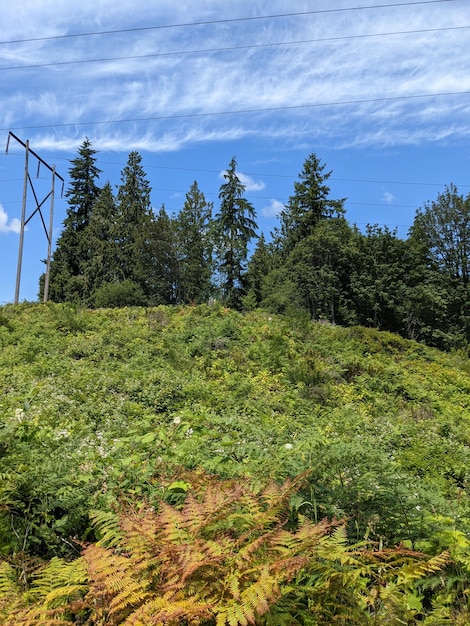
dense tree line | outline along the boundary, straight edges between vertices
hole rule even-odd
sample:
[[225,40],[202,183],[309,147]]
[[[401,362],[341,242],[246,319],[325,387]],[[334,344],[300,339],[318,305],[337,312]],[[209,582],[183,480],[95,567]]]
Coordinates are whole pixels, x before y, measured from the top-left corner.
[[[109,181],[99,188],[96,152],[86,139],[71,166],[67,216],[51,263],[50,298],[58,302],[72,301],[92,307],[200,303],[213,297],[237,309],[263,307],[282,314],[305,310],[314,319],[345,325],[363,325],[387,330],[446,349],[467,345],[470,339],[470,195],[464,198],[452,184],[417,211],[408,239],[400,239],[394,230],[370,224],[364,233],[346,221],[343,199],[332,199],[328,182],[331,173],[314,153],[307,158],[270,241],[258,234],[254,208],[244,196],[245,187],[236,173],[237,163],[233,157],[224,175],[225,181],[220,188],[217,213],[194,181],[177,216],[169,216],[163,205],[158,212],[151,207],[151,189],[137,152],[131,152],[115,195]],[[249,259],[249,244],[257,238],[256,247]]]

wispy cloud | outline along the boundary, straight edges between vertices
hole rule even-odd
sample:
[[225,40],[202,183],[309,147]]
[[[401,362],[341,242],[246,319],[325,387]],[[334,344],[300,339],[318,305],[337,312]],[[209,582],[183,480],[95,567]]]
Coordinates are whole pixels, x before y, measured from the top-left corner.
[[21,224],[17,218],[10,219],[7,213],[1,204],[0,206],[0,233],[11,233],[9,232],[19,233]]
[[383,195],[383,201],[387,204],[391,204],[394,202],[395,198],[394,194],[393,194],[389,192],[385,192]]
[[[470,33],[467,7],[463,2],[376,8],[371,0],[369,10],[218,24],[138,30],[111,34],[5,44],[0,47],[0,128],[23,129],[39,149],[73,150],[86,134],[98,149],[128,150],[130,140],[133,148],[158,152],[175,150],[231,136],[235,140],[248,136],[273,142],[282,137],[296,145],[314,140],[317,145],[374,146],[434,142],[445,132],[445,139],[468,139],[470,95],[441,95],[470,90]],[[5,4],[0,10],[0,42],[31,38],[41,38],[104,30],[122,30],[284,13],[287,5],[279,0],[254,3],[244,0],[228,4],[221,0],[187,1],[161,0],[150,7],[146,1],[84,0],[77,4],[64,0],[25,1],[19,5]],[[351,2],[338,0],[336,8],[350,8]],[[315,9],[331,8],[327,1],[315,3]],[[43,64],[39,67],[9,70],[3,68]],[[312,5],[299,3],[299,11]]]

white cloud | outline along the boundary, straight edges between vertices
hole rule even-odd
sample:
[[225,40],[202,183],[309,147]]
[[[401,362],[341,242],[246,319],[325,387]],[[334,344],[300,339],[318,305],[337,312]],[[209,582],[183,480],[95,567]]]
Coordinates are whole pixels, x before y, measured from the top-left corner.
[[2,205],[0,205],[0,233],[8,233],[10,232],[19,233],[21,224],[20,220],[16,218],[9,219],[8,215]]
[[392,193],[388,192],[385,192],[383,195],[383,201],[387,204],[392,204],[396,198],[395,197]]
[[250,192],[253,191],[262,191],[265,187],[265,183],[262,181],[256,181],[249,176],[240,172],[237,172],[237,175],[242,184],[245,186],[246,191]]
[[[465,96],[414,97],[469,90],[470,48],[465,24],[469,23],[463,3],[385,7],[274,19],[168,28],[164,25],[285,13],[285,1],[225,3],[221,0],[186,1],[162,0],[149,6],[147,0],[107,0],[72,3],[68,0],[26,0],[19,6],[7,3],[0,10],[0,41],[63,35],[98,30],[121,30],[125,32],[90,37],[71,37],[1,45],[0,126],[11,129],[44,126],[27,132],[36,146],[56,150],[77,149],[77,134],[88,135],[99,148],[96,138],[103,137],[105,148],[128,151],[130,135],[137,148],[163,152],[228,137],[266,139],[284,135],[296,144],[376,146],[404,144],[435,141],[445,126],[449,139],[468,134],[468,109],[461,104],[469,99]],[[147,121],[87,126],[82,123],[111,120],[134,120],[140,118]],[[314,9],[330,9],[328,0],[319,0]],[[41,64],[45,67],[6,70],[2,68]],[[346,0],[337,0],[337,9],[352,7]],[[261,189],[262,183],[248,180],[251,190]]]
[[284,208],[284,204],[278,200],[275,199],[271,199],[270,204],[262,208],[261,213],[263,217],[275,217],[279,215]]
[[[265,187],[265,183],[262,181],[256,181],[249,176],[241,172],[236,171],[236,175],[240,181],[244,186],[246,191],[250,192],[255,191],[262,191]],[[224,175],[226,174],[226,169],[219,173],[219,178],[224,179]]]

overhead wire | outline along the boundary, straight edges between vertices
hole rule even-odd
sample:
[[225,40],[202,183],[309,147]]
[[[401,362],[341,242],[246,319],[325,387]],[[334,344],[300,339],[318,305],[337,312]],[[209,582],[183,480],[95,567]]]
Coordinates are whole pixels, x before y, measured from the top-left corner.
[[[374,184],[417,186],[443,187],[448,183],[440,182],[391,180],[381,179],[346,178],[342,177],[331,176],[328,181],[335,182],[346,182]],[[215,174],[219,175],[223,170],[219,169],[195,168],[189,168],[164,165],[146,164],[144,169],[155,169],[207,174]],[[243,171],[243,174],[251,177],[266,178],[284,178],[292,180],[298,180],[299,174],[290,174],[259,172]],[[123,167],[127,164],[122,161],[103,161],[99,160],[99,165],[109,165]],[[0,158],[18,157],[22,157],[23,154],[11,151],[7,153],[0,153]],[[50,160],[57,161],[64,161],[71,162],[69,158],[57,155],[50,155]],[[158,188],[164,191],[171,191],[185,194],[187,190]],[[454,183],[458,187],[470,187],[470,184],[458,183]],[[24,180],[22,178],[13,180]],[[258,199],[262,196],[256,196]],[[45,178],[43,180],[50,180]]]
[[[50,128],[132,122],[187,118],[207,116],[227,115],[276,111],[316,107],[358,104],[422,98],[468,95],[469,91],[460,92],[446,92],[434,94],[424,94],[375,98],[289,106],[214,112],[185,114],[116,120],[98,120],[98,121],[13,127],[17,129],[29,129]],[[436,4],[455,0],[427,0],[414,2],[391,3],[378,5],[341,8],[269,15],[185,23],[103,31],[7,41],[1,41],[0,45],[11,43],[23,43],[35,41],[54,40],[75,37],[83,37],[150,30],[204,25],[299,16],[324,13],[334,13],[346,11],[409,6],[413,5]],[[196,54],[244,49],[291,45],[361,38],[446,31],[470,28],[469,26],[459,26],[434,29],[427,29],[366,34],[288,42],[280,42],[198,50],[180,51],[142,55],[72,61],[0,68],[0,71],[83,63],[101,62],[186,54]],[[330,180],[342,180],[352,182],[366,182],[373,183],[442,186],[438,183],[421,183],[398,181],[382,181],[351,179],[337,179],[333,178]],[[295,176],[268,174],[254,174],[258,176],[273,176],[295,178]],[[400,205],[379,205],[385,207],[391,207]],[[348,203],[362,205],[363,203]],[[5,128],[0,130],[9,130]]]
[[266,15],[260,16],[247,16],[236,18],[231,18],[171,24],[156,25],[141,27],[134,27],[123,29],[117,29],[87,32],[81,33],[71,33],[62,35],[28,38],[14,40],[0,41],[0,45],[4,45],[73,38],[146,31],[210,25],[231,23],[291,17],[296,17],[320,14],[327,14],[354,11],[421,5],[436,4],[452,2],[456,0],[415,0],[411,2],[390,3],[366,6],[360,6],[326,9]]
[[50,124],[13,126],[0,128],[0,131],[17,130],[25,130],[51,128],[77,127],[113,124],[119,124],[135,122],[145,122],[210,117],[281,111],[298,110],[302,109],[363,104],[370,104],[384,102],[400,101],[418,99],[470,95],[470,90],[462,90],[464,91],[447,92],[443,92],[428,94],[413,94],[398,96],[389,96],[351,100],[312,103],[293,105],[286,105],[274,107],[265,107],[233,110],[191,113],[185,113],[169,115],[117,119],[99,120]]
[[168,52],[162,52],[137,55],[128,55],[112,57],[106,57],[91,59],[74,60],[11,66],[0,67],[0,71],[22,70],[85,64],[146,59],[173,56],[195,55],[200,54],[236,51],[243,50],[269,48],[286,46],[303,45],[313,43],[324,43],[360,39],[414,34],[437,33],[460,30],[469,29],[470,25],[457,26],[428,29],[422,29],[384,32],[380,33],[370,33],[301,40],[255,44],[188,50],[179,50]]

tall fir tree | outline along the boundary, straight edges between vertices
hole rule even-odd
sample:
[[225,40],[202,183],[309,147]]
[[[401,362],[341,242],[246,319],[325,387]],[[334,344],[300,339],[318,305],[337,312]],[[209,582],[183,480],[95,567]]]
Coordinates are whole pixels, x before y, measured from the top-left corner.
[[325,166],[313,152],[305,161],[302,170],[299,175],[299,180],[294,183],[294,193],[280,214],[281,227],[275,238],[284,255],[290,253],[297,243],[312,233],[319,222],[328,218],[344,216],[344,199],[334,200],[330,198],[330,188],[327,183],[332,172],[324,172]]
[[273,235],[273,251],[272,268],[269,275],[264,282],[263,304],[281,312],[300,308],[309,311],[313,318],[327,319],[333,322],[342,320],[345,310],[342,292],[347,265],[345,254],[349,244],[350,233],[344,215],[344,199],[335,200],[330,198],[330,188],[327,183],[332,172],[325,172],[325,166],[315,154],[311,154],[305,161],[298,180],[294,184],[294,193],[280,214],[280,227]]
[[97,184],[101,171],[96,165],[96,151],[87,137],[79,148],[77,157],[71,161],[72,166],[69,170],[70,185],[65,195],[68,199],[68,207],[63,230],[59,238],[53,256],[50,269],[50,279],[49,296],[52,301],[61,302],[72,301],[79,302],[83,301],[85,289],[84,282],[84,266],[90,258],[90,252],[86,231],[91,218],[94,206],[100,193],[100,189]]
[[201,303],[211,295],[212,289],[212,256],[213,250],[211,221],[213,204],[206,202],[204,195],[199,189],[198,184],[194,181],[186,196],[185,202],[176,219],[176,228],[178,251],[178,300],[184,303]]
[[177,241],[175,221],[168,214],[163,204],[158,213],[152,216],[147,237],[145,251],[145,281],[144,288],[150,305],[169,304],[176,304],[178,300],[177,251]]
[[139,286],[149,296],[148,266],[151,242],[148,237],[152,227],[153,216],[150,199],[151,188],[141,163],[142,157],[136,150],[129,154],[127,163],[121,174],[121,184],[118,188],[116,203],[117,207],[116,226],[116,241],[118,245],[118,255],[116,267],[116,278],[121,281],[126,280]]
[[222,298],[227,305],[239,309],[244,289],[244,274],[248,253],[248,246],[251,240],[257,236],[256,231],[257,227],[255,210],[249,201],[244,197],[245,187],[237,175],[236,171],[237,163],[235,157],[233,157],[224,176],[226,182],[221,185],[219,193],[220,209],[214,220],[214,227],[218,264],[218,269],[221,279],[221,286]]
[[247,293],[243,300],[244,307],[248,309],[253,309],[260,305],[263,299],[264,291],[264,281],[271,268],[271,255],[263,233],[259,237],[254,251],[248,263],[248,270],[246,276],[246,283]]
[[90,252],[89,257],[84,265],[84,285],[85,297],[88,304],[93,306],[97,290],[107,283],[119,282],[119,277],[117,273],[118,263],[118,252],[116,225],[116,204],[111,185],[109,180],[103,187],[99,197],[96,201],[87,229],[87,238]]

